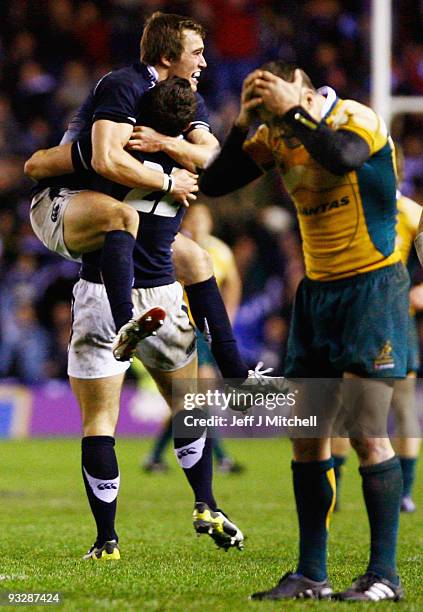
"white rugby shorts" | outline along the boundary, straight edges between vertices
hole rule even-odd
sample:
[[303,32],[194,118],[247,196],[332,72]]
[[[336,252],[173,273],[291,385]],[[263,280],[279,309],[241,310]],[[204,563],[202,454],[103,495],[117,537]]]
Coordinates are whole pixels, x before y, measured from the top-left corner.
[[[31,224],[34,232],[39,239],[47,248],[72,261],[81,262],[81,254],[72,252],[66,247],[64,240],[64,217],[65,211],[72,197],[80,192],[64,188],[58,190],[47,188],[35,195],[31,202],[30,217]],[[51,197],[52,193],[57,195]]]
[[[72,334],[69,347],[68,374],[74,378],[91,379],[112,376],[122,373],[129,367],[130,362],[118,362],[112,354],[112,343],[115,336],[115,327],[104,285],[90,282],[82,279],[76,283],[74,290]],[[196,343],[194,329],[189,319],[183,299],[182,285],[177,282],[169,285],[145,289],[132,289],[132,296],[135,319],[156,305],[164,308],[167,314],[164,324],[157,332],[157,336],[151,336],[142,340],[138,346],[137,355],[146,366],[164,371],[175,371],[187,365],[196,355]]]

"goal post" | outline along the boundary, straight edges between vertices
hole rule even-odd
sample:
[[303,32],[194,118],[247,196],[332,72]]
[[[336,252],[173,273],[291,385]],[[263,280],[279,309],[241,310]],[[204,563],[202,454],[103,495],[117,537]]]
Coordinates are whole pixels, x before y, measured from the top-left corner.
[[384,118],[389,128],[394,115],[402,113],[423,113],[423,96],[393,96],[391,90],[392,48],[392,0],[372,0],[371,5],[371,106]]

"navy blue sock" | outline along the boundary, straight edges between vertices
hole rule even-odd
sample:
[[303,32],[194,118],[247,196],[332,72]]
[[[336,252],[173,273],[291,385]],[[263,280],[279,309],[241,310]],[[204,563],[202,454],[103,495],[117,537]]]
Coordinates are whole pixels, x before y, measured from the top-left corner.
[[224,378],[243,379],[248,378],[248,369],[239,352],[226,309],[214,276],[207,280],[193,285],[185,286],[190,308],[195,324],[201,333],[209,332],[211,337],[211,351]]
[[[195,502],[204,502],[209,506],[211,510],[216,510],[217,506],[212,489],[213,464],[212,459],[212,442],[211,438],[207,438],[207,432],[206,428],[199,427],[192,431],[192,437],[180,438],[174,436],[174,443],[175,453],[178,463],[182,467],[192,489],[194,493]],[[173,432],[179,426],[176,424],[181,422],[186,414],[186,410],[175,415],[173,425]],[[206,416],[200,409],[194,409],[191,414],[194,416]]]
[[396,564],[396,550],[400,505],[402,493],[402,476],[400,463],[398,457],[394,457],[378,464],[359,468],[362,479],[363,492],[370,524],[371,541],[370,558],[368,570],[395,583],[398,583]]
[[340,490],[342,475],[342,469],[341,469],[344,464],[346,460],[346,456],[336,455],[332,455],[334,466],[334,470],[336,485],[336,500],[335,509],[339,511],[340,503],[339,505],[340,495]]
[[327,539],[330,517],[335,501],[335,479],[332,458],[324,461],[300,462],[292,461],[294,489],[299,523],[300,539],[299,562],[297,572],[313,580],[322,581],[327,577],[326,563],[327,551]]
[[134,277],[133,251],[135,243],[135,239],[129,232],[121,230],[114,230],[106,233],[104,244],[102,248],[101,267],[101,274],[110,305],[115,325],[117,331],[132,318],[133,306],[131,294]]
[[160,462],[164,451],[166,447],[172,438],[172,421],[170,418],[168,421],[155,439],[151,455],[152,460],[156,462]]
[[90,436],[82,438],[82,469],[84,482],[89,502],[97,527],[97,537],[96,544],[100,545],[109,540],[118,540],[114,525],[116,512],[118,491],[120,482],[118,466],[114,448],[115,438],[108,436]]
[[417,459],[418,458],[399,457],[401,468],[403,480],[403,497],[411,497],[413,485],[414,485],[416,471]]

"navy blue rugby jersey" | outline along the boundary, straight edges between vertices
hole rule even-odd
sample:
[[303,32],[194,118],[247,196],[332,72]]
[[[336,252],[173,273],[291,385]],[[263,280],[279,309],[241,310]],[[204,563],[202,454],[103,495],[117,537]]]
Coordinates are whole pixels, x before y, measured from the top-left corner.
[[[73,142],[89,134],[94,121],[105,119],[120,123],[126,123],[134,125],[143,125],[142,95],[156,84],[156,70],[138,61],[133,64],[110,72],[102,77],[71,120],[63,137],[61,143]],[[78,178],[73,174],[64,176],[40,180],[31,192],[34,195],[47,187],[77,189]],[[187,133],[194,129],[203,129],[210,130],[208,112],[204,101],[201,95],[196,92],[197,104],[197,109],[195,118],[188,128]]]
[[[98,175],[92,170],[88,172],[79,170],[74,173],[79,177],[78,189],[88,189],[107,194],[116,199],[127,203],[139,212],[140,222],[138,234],[134,249],[134,264],[135,278],[134,287],[145,288],[169,284],[175,281],[172,257],[172,244],[181,224],[185,208],[174,200],[171,194],[144,188],[131,188],[123,186]],[[133,155],[146,166],[169,175],[174,168],[182,167],[164,153],[149,153],[134,152]],[[81,278],[94,282],[101,282],[99,271],[100,267],[101,250],[82,256]],[[76,143],[72,149],[75,168],[82,168],[91,157],[91,137],[86,137]]]

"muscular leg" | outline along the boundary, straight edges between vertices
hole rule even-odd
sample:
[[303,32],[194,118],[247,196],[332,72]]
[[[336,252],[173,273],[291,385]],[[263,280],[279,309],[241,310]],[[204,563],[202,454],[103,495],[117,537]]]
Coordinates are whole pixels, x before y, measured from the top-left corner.
[[97,528],[97,537],[95,545],[100,548],[106,541],[119,540],[115,530],[115,518],[120,479],[118,466],[114,448],[115,443],[114,434],[119,412],[119,400],[124,374],[120,374],[116,376],[96,379],[81,379],[70,377],[71,387],[78,401],[81,411],[83,428],[82,449],[82,472],[87,495]]
[[344,403],[364,426],[361,434],[358,430],[351,439],[351,444],[356,451],[360,462],[360,471],[365,502],[369,520],[371,537],[370,558],[367,570],[394,583],[398,583],[396,564],[396,550],[400,503],[402,490],[402,478],[400,464],[387,437],[371,437],[372,422],[378,421],[378,426],[372,434],[377,434],[380,426],[387,417],[391,402],[393,390],[392,385],[382,380],[363,379],[355,378],[344,397]]
[[211,351],[224,378],[246,379],[248,375],[248,369],[239,352],[226,309],[215,280],[211,259],[207,252],[194,242],[181,234],[178,234],[173,245],[173,260],[178,280],[184,284],[194,322],[201,333],[209,333],[211,337]]
[[64,241],[71,252],[87,253],[102,248],[101,272],[111,308],[117,332],[132,316],[133,306],[131,296],[134,275],[133,250],[138,229],[139,219],[138,213],[129,206],[114,199],[104,194],[88,191],[84,191],[73,196],[66,209],[64,216]]
[[[195,496],[195,502],[205,502],[212,510],[216,510],[216,503],[212,489],[212,439],[207,437],[207,431],[205,427],[196,438],[174,438],[175,452],[179,464],[183,469]],[[197,358],[177,371],[169,372],[148,368],[163,396],[171,408],[173,414],[183,409],[183,396],[176,397],[172,390],[172,381],[177,380],[195,380],[197,376]],[[182,454],[179,450],[187,448],[193,449],[195,453]]]
[[415,507],[411,498],[421,441],[420,425],[417,417],[416,410],[415,393],[416,379],[414,373],[410,373],[405,380],[395,380],[392,402],[392,408],[395,419],[395,436],[392,441],[396,453],[400,461],[403,479],[403,499],[401,509],[405,511],[413,511]]

